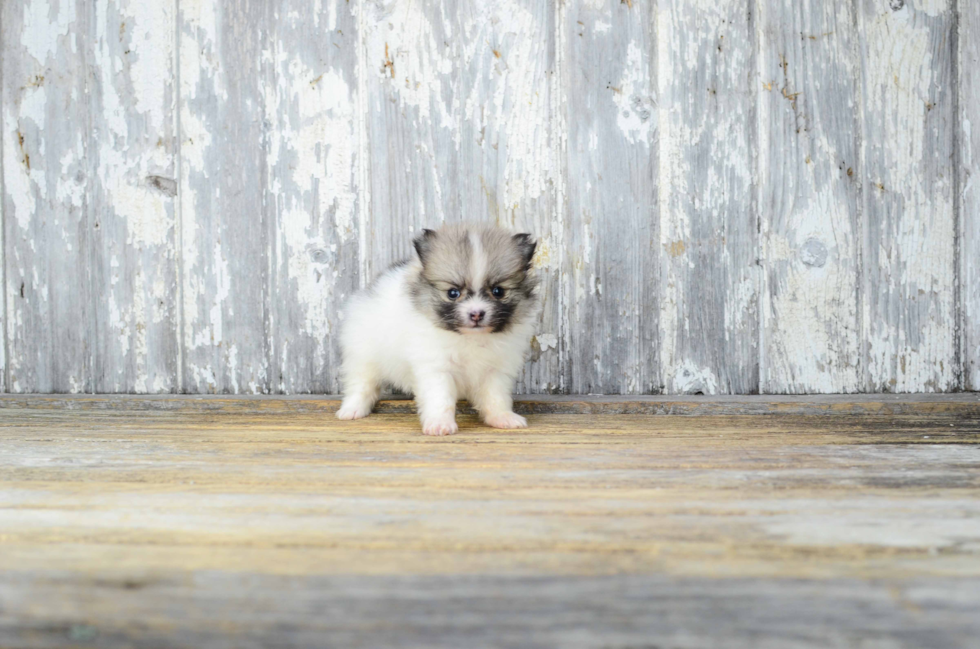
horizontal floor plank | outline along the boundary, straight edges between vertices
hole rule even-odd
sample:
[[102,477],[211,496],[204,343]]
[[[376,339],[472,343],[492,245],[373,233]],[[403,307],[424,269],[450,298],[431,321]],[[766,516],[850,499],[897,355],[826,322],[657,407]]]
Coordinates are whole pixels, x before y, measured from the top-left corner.
[[[515,399],[515,410],[523,414],[672,414],[676,415],[851,414],[859,415],[944,414],[959,416],[980,416],[980,393],[897,395],[883,394],[847,395],[638,396],[597,396],[555,395],[520,396]],[[26,395],[0,394],[0,409],[42,409],[65,410],[235,412],[335,412],[340,406],[340,397],[333,395],[294,395],[290,396],[244,395]],[[396,414],[415,413],[414,403],[410,398],[397,397],[381,400],[375,410],[379,413]],[[465,402],[460,402],[461,412],[474,412]]]

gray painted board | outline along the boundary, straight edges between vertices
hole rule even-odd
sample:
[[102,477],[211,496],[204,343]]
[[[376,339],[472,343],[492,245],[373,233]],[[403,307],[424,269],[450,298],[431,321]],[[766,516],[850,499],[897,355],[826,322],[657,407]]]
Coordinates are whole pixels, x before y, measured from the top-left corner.
[[4,4],[2,21],[5,52],[3,59],[4,203],[8,371],[12,391],[166,392],[175,389],[177,362],[177,312],[175,232],[173,29],[159,29],[173,24],[173,3],[132,1],[114,3],[62,2],[54,7],[43,1]]
[[980,391],[980,4],[962,0],[959,4],[958,63],[958,103],[960,111],[956,140],[958,147],[958,203],[960,258],[959,273],[961,341],[960,346],[964,388],[968,390]]
[[91,153],[93,142],[82,128],[89,116],[87,58],[72,50],[72,43],[87,42],[85,36],[94,25],[83,1],[62,3],[53,12],[45,0],[3,4],[2,17],[4,208],[6,259],[7,340],[9,389],[16,392],[49,391],[92,391],[95,385],[92,366],[94,318],[90,279],[93,230],[88,202],[94,180]]
[[407,0],[380,0],[358,4],[363,32],[362,95],[367,143],[366,199],[368,207],[361,230],[365,282],[381,274],[387,266],[412,254],[411,240],[423,229],[461,218],[456,180],[459,167],[459,95],[458,64],[460,43],[455,6],[448,1],[418,2]]
[[269,335],[272,347],[270,389],[276,393],[338,392],[339,346],[336,335],[344,302],[360,284],[359,248],[360,210],[359,196],[357,74],[358,31],[356,18],[349,4],[342,2],[318,3],[311,12],[308,1],[292,0],[277,5],[270,25],[271,79],[266,87],[266,119],[269,123],[264,201],[270,211],[271,258]]
[[862,388],[860,346],[858,208],[860,203],[859,126],[856,106],[861,99],[854,7],[815,0],[779,0],[760,4],[760,115],[760,163],[760,210],[764,268],[762,303],[761,390],[767,393],[856,392]]
[[180,191],[183,323],[183,389],[194,393],[268,392],[274,380],[270,373],[270,303],[271,273],[270,236],[273,222],[264,187],[270,180],[266,154],[270,128],[268,98],[273,71],[268,48],[269,29],[273,19],[269,3],[259,0],[228,2],[205,0],[180,5],[179,27],[181,159]]
[[674,393],[751,393],[759,390],[758,353],[758,229],[755,191],[756,157],[752,147],[756,131],[755,21],[750,3],[733,0],[692,3],[682,0],[665,0],[658,5],[658,76],[660,104],[660,227],[663,258],[660,341],[665,390]]
[[95,22],[90,49],[90,122],[77,124],[82,133],[91,130],[90,163],[94,167],[86,198],[90,212],[92,239],[90,266],[95,329],[89,336],[93,346],[94,389],[98,392],[169,392],[178,389],[178,347],[179,315],[177,281],[176,218],[176,93],[174,72],[175,30],[159,28],[175,24],[175,0],[126,0],[96,4],[93,10]]
[[564,57],[567,111],[567,208],[564,215],[564,265],[567,324],[563,344],[567,349],[566,387],[573,393],[646,394],[661,391],[658,339],[659,323],[660,265],[658,185],[659,129],[657,93],[657,57],[653,13],[647,3],[579,0],[565,4]]
[[955,14],[946,2],[906,2],[902,0],[860,0],[859,21],[863,83],[861,109],[863,116],[863,233],[862,339],[866,344],[866,388],[873,391],[918,392],[957,389],[955,346],[955,249],[953,199],[952,139],[954,132],[953,34]]

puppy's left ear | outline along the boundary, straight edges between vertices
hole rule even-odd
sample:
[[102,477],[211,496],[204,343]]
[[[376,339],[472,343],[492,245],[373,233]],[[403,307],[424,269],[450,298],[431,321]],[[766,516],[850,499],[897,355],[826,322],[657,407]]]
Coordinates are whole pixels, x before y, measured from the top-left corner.
[[525,270],[529,270],[531,266],[531,261],[536,249],[536,243],[530,234],[524,233],[513,235],[513,239],[521,254]]
[[426,257],[430,250],[436,236],[436,232],[430,229],[423,229],[421,236],[413,240],[413,244],[418,255],[424,265],[426,262]]

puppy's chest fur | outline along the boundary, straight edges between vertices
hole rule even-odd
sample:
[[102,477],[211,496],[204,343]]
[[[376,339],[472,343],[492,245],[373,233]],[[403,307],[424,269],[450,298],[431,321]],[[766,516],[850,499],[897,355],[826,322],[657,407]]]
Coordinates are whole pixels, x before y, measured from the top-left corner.
[[523,341],[514,340],[512,345],[508,345],[513,334],[498,335],[496,341],[481,340],[488,337],[465,337],[457,336],[456,344],[445,351],[445,368],[452,376],[459,391],[464,395],[480,387],[490,373],[501,369],[502,357],[508,356],[513,360],[506,364],[513,367],[512,372],[523,358],[522,349]]

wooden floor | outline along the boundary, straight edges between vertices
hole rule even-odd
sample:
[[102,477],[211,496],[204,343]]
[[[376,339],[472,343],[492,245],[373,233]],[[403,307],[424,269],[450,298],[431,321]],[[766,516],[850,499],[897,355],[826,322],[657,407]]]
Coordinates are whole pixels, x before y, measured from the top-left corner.
[[520,404],[531,422],[528,431],[491,431],[464,414],[458,436],[423,438],[407,402],[386,402],[381,413],[357,422],[337,422],[330,413],[337,403],[324,399],[0,397],[0,647],[594,647],[598,648],[977,647],[980,636],[980,399],[976,394],[950,397],[671,399],[541,399]]

